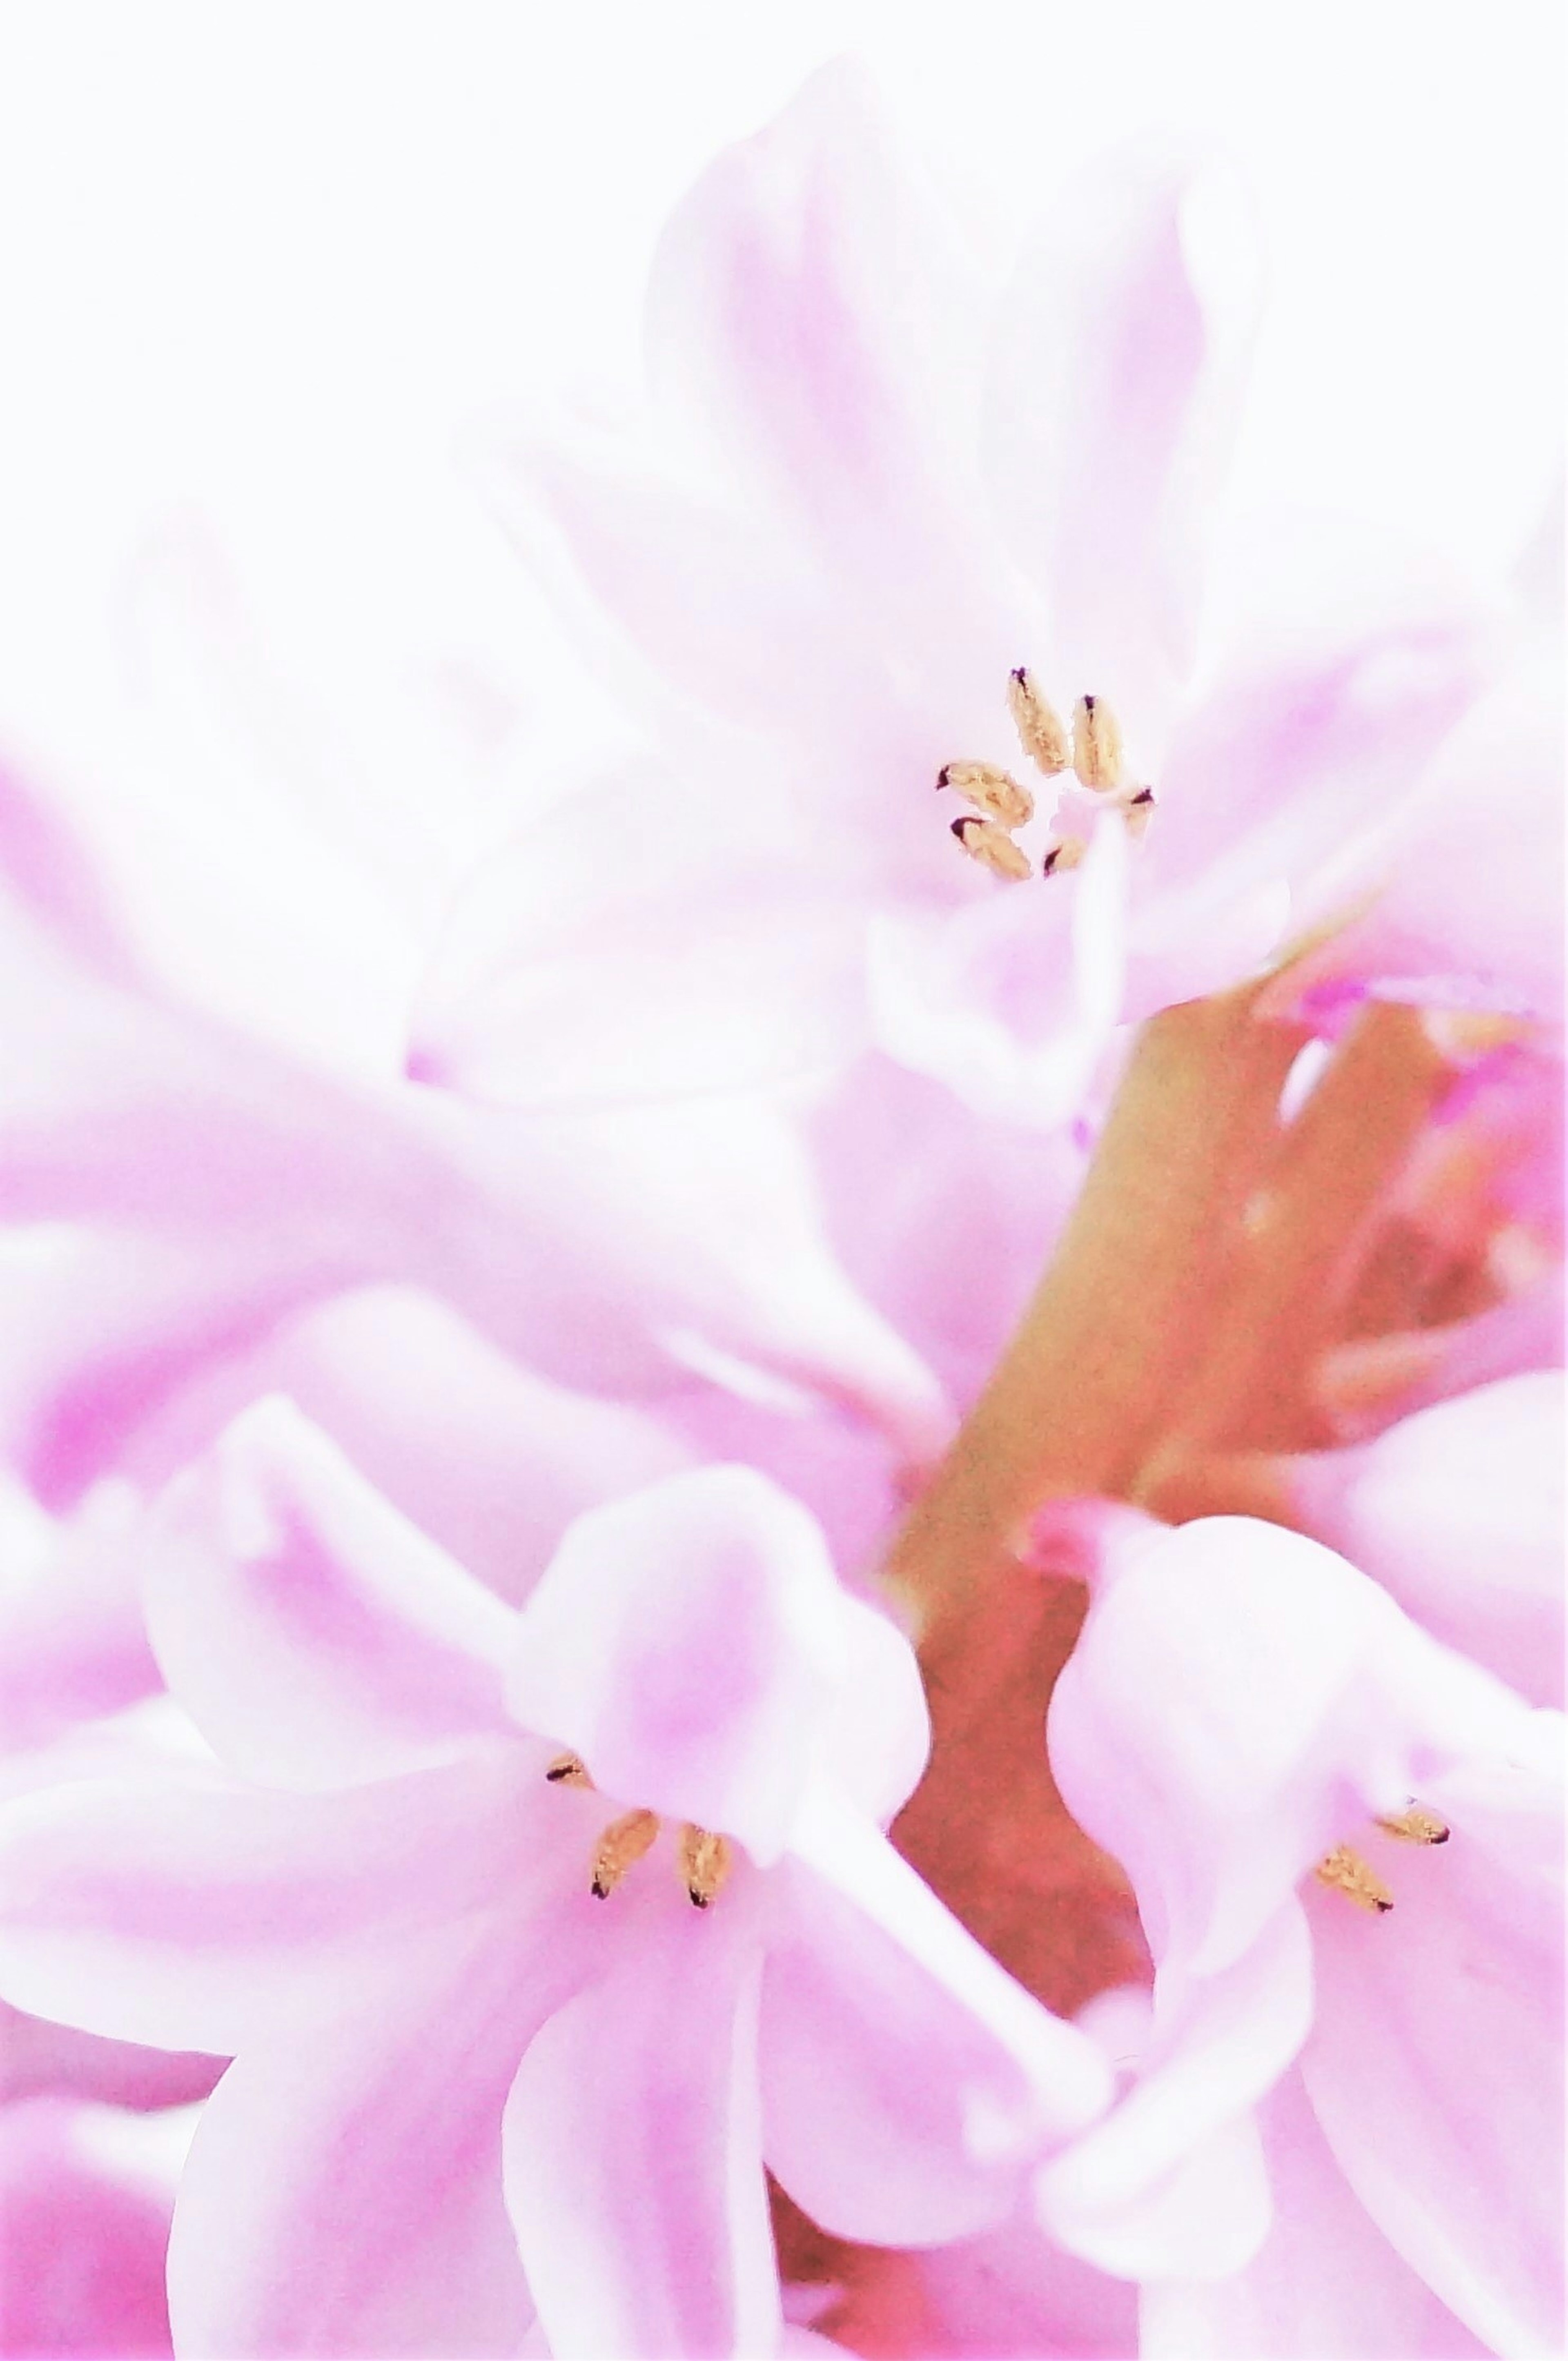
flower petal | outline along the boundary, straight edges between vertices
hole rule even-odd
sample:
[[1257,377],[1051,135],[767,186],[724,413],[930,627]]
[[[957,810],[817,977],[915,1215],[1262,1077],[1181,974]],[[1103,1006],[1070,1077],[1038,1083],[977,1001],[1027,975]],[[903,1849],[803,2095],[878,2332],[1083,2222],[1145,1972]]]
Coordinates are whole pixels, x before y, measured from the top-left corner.
[[874,632],[905,653],[906,673],[979,666],[1000,682],[1019,655],[1015,614],[982,528],[973,462],[983,287],[973,261],[916,160],[902,155],[859,69],[842,60],[819,71],[773,125],[714,164],[670,223],[656,256],[648,298],[647,341],[654,386],[703,443],[724,453],[742,481],[770,494]]
[[1298,1457],[1283,1470],[1295,1516],[1378,1580],[1433,1635],[1483,1664],[1536,1704],[1563,1703],[1563,1380],[1560,1371],[1515,1376],[1414,1413],[1358,1449]]
[[1369,1817],[1400,1808],[1436,1774],[1473,1752],[1507,1754],[1528,1739],[1529,1712],[1510,1692],[1420,1632],[1375,1584],[1322,1545],[1247,1518],[1203,1519],[1152,1540],[1140,1529],[1128,1544],[1124,1572],[1110,1571],[1052,1698],[1047,1734],[1052,1766],[1073,1817],[1128,1870],[1155,1953],[1210,1975],[1244,1953],[1315,1861]]
[[[1311,1952],[1301,1911],[1290,1899],[1241,1959],[1212,1976],[1190,1978],[1163,1968],[1156,1975],[1152,2032],[1135,2082],[1113,2112],[1044,2170],[1036,2186],[1041,2218],[1061,2244],[1102,2268],[1140,2278],[1222,2277],[1244,2264],[1267,2226],[1266,2180],[1258,2168],[1249,2114],[1299,2050],[1311,2026]],[[1240,2213],[1210,2183],[1216,2179],[1245,2194]]]
[[820,748],[835,730],[861,729],[874,708],[865,693],[874,651],[861,630],[784,538],[737,500],[728,502],[693,471],[674,469],[667,451],[603,434],[577,420],[554,419],[481,456],[481,480],[490,504],[623,697],[651,685],[628,675],[627,651],[634,651],[663,691],[652,710],[668,727],[697,709],[718,715],[732,728],[799,748]]
[[736,798],[730,756],[722,785],[708,788],[691,764],[677,776],[650,762],[590,782],[486,860],[457,894],[413,1011],[410,1071],[492,1103],[544,1109],[750,1086],[834,1068],[854,1053],[864,1027],[861,958],[864,899],[816,844],[802,844],[793,781]]
[[737,1838],[761,1864],[778,1859],[849,1661],[843,1603],[818,1526],[800,1505],[755,1471],[733,1466],[696,1470],[579,1517],[521,1612],[507,1693],[511,1710],[527,1728],[575,1749],[601,1787],[625,1800]]
[[236,1419],[205,1459],[170,1488],[146,1540],[148,1628],[166,1677],[217,1752],[238,1771],[274,1785],[317,1787],[386,1777],[441,1761],[506,1727],[500,1670],[515,1632],[512,1615],[381,1499],[326,1437],[276,1397]]
[[1198,529],[1227,457],[1234,409],[1255,312],[1257,272],[1254,232],[1245,201],[1220,173],[1172,163],[1135,170],[1121,157],[1092,169],[1061,200],[1053,226],[1025,251],[1000,311],[989,379],[988,467],[994,510],[1018,559],[1048,597],[1052,661],[1071,696],[1086,690],[1109,697],[1130,724],[1131,742],[1150,761],[1191,662],[1201,576]]
[[1461,1773],[1431,1789],[1431,1801],[1452,1828],[1451,1841],[1430,1851],[1391,1845],[1378,1865],[1396,1886],[1397,1905],[1385,1923],[1312,1896],[1318,2020],[1301,2062],[1307,2091],[1339,2166],[1387,2238],[1470,2330],[1494,2350],[1547,2356],[1562,2349],[1563,2286],[1561,2086],[1563,2048],[1562,1777],[1560,1718],[1539,1716],[1544,1759],[1537,1768]]
[[1553,1027],[1562,1021],[1563,837],[1562,676],[1554,650],[1550,659],[1520,664],[1475,706],[1437,752],[1389,850],[1386,882],[1364,925],[1352,928],[1313,962],[1312,976],[1329,983],[1349,974],[1394,997],[1437,998],[1440,989],[1466,1005],[1497,1006],[1534,1016]]
[[981,1116],[1051,1130],[1077,1113],[1121,1014],[1127,862],[1126,832],[1114,818],[1100,824],[1082,869],[1065,877],[1031,881],[941,916],[909,909],[874,918],[867,947],[873,1028],[880,1047],[907,1068],[939,1079]]
[[170,2306],[181,2350],[216,2356],[515,2356],[532,2312],[502,2192],[500,2125],[507,2094],[528,2036],[571,1981],[575,1962],[547,1943],[526,1950],[516,1917],[499,1915],[425,1952],[394,1948],[322,1999],[317,2015],[236,2060],[205,2108],[179,2195],[170,2251]]
[[1158,774],[1159,808],[1139,859],[1139,906],[1131,938],[1131,1008],[1140,1013],[1244,975],[1275,948],[1288,926],[1293,937],[1338,917],[1381,877],[1392,827],[1421,771],[1475,692],[1475,631],[1469,618],[1420,609],[1385,613],[1325,632],[1292,616],[1253,642],[1182,715]]
[[977,2153],[981,2126],[1031,2115],[1033,2099],[1026,2075],[979,2006],[902,1939],[903,1925],[890,1925],[797,1861],[785,1863],[763,1978],[759,2040],[766,2161],[789,2195],[824,2229],[866,2244],[917,2247],[969,2235],[1005,2219],[1016,2197],[1019,2175],[1013,2158]]
[[161,2124],[106,2107],[41,2098],[0,2111],[0,2351],[10,2356],[71,2356],[77,2361],[169,2355],[171,2351],[164,2282],[164,2259],[174,2187]]
[[[825,1782],[817,1781],[809,1791],[790,1838],[791,1858],[836,1905],[849,1904],[856,1917],[846,1920],[829,1900],[814,1900],[810,1910],[854,1938],[845,1953],[845,1976],[865,1994],[884,1952],[877,1935],[899,1948],[927,1994],[926,2006],[939,2010],[942,1995],[970,2020],[978,2046],[970,2056],[990,2059],[983,2083],[970,2085],[964,2134],[977,2160],[1003,2165],[1070,2136],[1104,2110],[1111,2093],[1111,2074],[1093,2041],[1038,2004],[981,1947],[869,1820],[847,1807]],[[855,1925],[860,1918],[872,1923],[863,1940]]]
[[1486,2352],[1389,2246],[1345,2183],[1306,2100],[1299,2073],[1287,2075],[1259,2111],[1258,2122],[1276,2203],[1272,2226],[1261,2248],[1241,2272],[1201,2282],[1186,2276],[1152,2282],[1142,2292],[1139,2352],[1149,2361],[1361,2361],[1367,2354],[1424,2356],[1422,2361],[1464,2361]]
[[323,1984],[339,1990],[397,1936],[418,1934],[488,1906],[502,1878],[539,1875],[528,1839],[535,1783],[509,1743],[488,1755],[369,1787],[305,1797],[273,1795],[233,1784],[202,1763],[73,1780],[11,1798],[0,1811],[0,1988],[14,2005],[116,2038],[230,2058],[257,2030],[291,2020]]
[[710,1913],[677,1912],[667,1894],[629,1890],[613,1900],[629,1905],[610,1971],[565,2004],[530,2046],[507,2105],[504,2128],[506,2195],[540,2317],[556,2361],[597,2361],[609,2353],[634,2361],[772,2354],[782,2323],[760,2154],[755,2054],[756,1982],[760,1960],[756,1885],[737,1877]]

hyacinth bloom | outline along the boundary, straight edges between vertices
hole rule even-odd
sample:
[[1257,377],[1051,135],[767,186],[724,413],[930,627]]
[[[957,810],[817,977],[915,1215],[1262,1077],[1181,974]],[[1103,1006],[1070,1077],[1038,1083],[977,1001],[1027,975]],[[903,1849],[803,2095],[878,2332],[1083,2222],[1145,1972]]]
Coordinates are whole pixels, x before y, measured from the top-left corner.
[[1562,1724],[1418,1629],[1372,1580],[1318,1543],[1245,1519],[1201,1520],[1169,1534],[1123,1510],[1107,1518],[1107,1547],[1084,1635],[1057,1684],[1048,1722],[1052,1767],[1073,1814],[1129,1871],[1156,1961],[1152,2016],[1136,2079],[1114,2113],[1041,2176],[1040,2203],[1056,2234],[1094,2260],[1140,2279],[1156,2352],[1554,2352],[1561,2334]]
[[80,2361],[161,2361],[171,2350],[164,2283],[164,2257],[176,2181],[193,2124],[186,2109],[155,2119],[110,2106],[41,2096],[0,2109],[0,2353],[22,2361],[47,2355],[73,2356]]
[[[650,288],[647,437],[532,435],[489,478],[645,741],[615,774],[549,781],[506,846],[447,841],[444,772],[354,802],[334,774],[214,796],[205,763],[156,780],[150,857],[131,847],[117,781],[76,831],[18,777],[0,777],[0,962],[36,1021],[0,1052],[4,1455],[61,1521],[9,1495],[0,1706],[15,1709],[0,1831],[0,1971],[14,2096],[209,2102],[178,2205],[170,2284],[183,2353],[765,2355],[823,2333],[867,2353],[1131,2352],[1284,2356],[1547,2351],[1554,2333],[1558,1799],[1549,1699],[1562,1598],[1543,1488],[1560,1398],[1559,946],[1549,678],[1444,593],[1316,590],[1205,633],[1205,517],[1228,445],[1255,290],[1245,222],[1212,175],[1140,162],[1091,174],[1010,277],[972,254],[841,71],[707,175],[669,228]],[[1198,1479],[1264,1486],[1281,1521],[1113,1522],[1082,1639],[1072,1598],[1043,1631],[1022,1533],[1052,1493],[1158,1502]],[[904,1585],[938,1739],[895,1854],[882,1830],[921,1780],[930,1734],[909,1646],[836,1580],[813,1522],[759,1467],[818,1510],[846,1576]],[[168,1681],[202,1742],[63,1731]],[[1282,961],[1267,990],[1175,1007]]]
[[[1187,166],[1109,165],[1075,191],[1009,277],[975,254],[887,131],[852,68],[822,72],[776,124],[714,165],[665,231],[646,300],[650,414],[640,438],[543,424],[513,441],[489,471],[500,510],[650,738],[649,758],[592,784],[457,900],[415,1025],[428,1070],[498,1100],[528,1095],[559,1051],[539,996],[580,977],[569,1043],[579,1071],[603,1067],[592,989],[607,957],[636,984],[626,1071],[688,1086],[819,1066],[865,1040],[1013,1124],[1070,1116],[1113,1022],[1243,976],[1303,932],[1359,906],[1391,862],[1389,829],[1480,682],[1475,620],[1427,592],[1369,594],[1354,613],[1275,609],[1245,643],[1198,663],[1207,516],[1229,446],[1257,294],[1250,229],[1228,187]],[[684,917],[698,899],[723,911],[692,943]],[[553,944],[549,979],[531,960],[543,932]]]
[[[0,1271],[8,1320],[0,1411],[8,1456],[51,1506],[71,1501],[180,1396],[322,1302],[388,1283],[423,1290],[551,1379],[628,1395],[693,1389],[693,1367],[761,1360],[798,1386],[865,1411],[918,1457],[948,1431],[940,1386],[851,1286],[826,1246],[807,1160],[780,1109],[765,1103],[607,1108],[590,1084],[587,1104],[498,1115],[339,1056],[307,1057],[182,998],[107,915],[102,875],[68,824],[15,774],[0,774],[0,953],[9,994],[32,1016],[0,1060],[0,1207],[17,1237]],[[332,937],[333,910],[312,903],[317,928]]]
[[927,1726],[912,1655],[890,1623],[839,1589],[809,1516],[751,1470],[706,1468],[580,1518],[520,1615],[504,1608],[397,1516],[294,1411],[263,1404],[170,1491],[147,1556],[148,1625],[170,1686],[214,1749],[99,1779],[81,1773],[12,1802],[5,1824],[4,1987],[15,2003],[113,2037],[236,2057],[204,2114],[180,2199],[170,2263],[175,2336],[189,2352],[517,2352],[533,2309],[560,2355],[766,2353],[780,2334],[762,2160],[816,2217],[852,2236],[918,2244],[975,2229],[1008,2212],[1028,2155],[1081,2127],[1106,2100],[1109,2078],[1093,2045],[1028,1999],[940,1907],[878,1832],[921,1771]]
[[1277,1474],[1290,1519],[1344,1554],[1391,1593],[1427,1630],[1497,1674],[1532,1703],[1560,1707],[1563,1701],[1563,1379],[1559,1370],[1511,1377],[1415,1412],[1365,1445],[1287,1461]]

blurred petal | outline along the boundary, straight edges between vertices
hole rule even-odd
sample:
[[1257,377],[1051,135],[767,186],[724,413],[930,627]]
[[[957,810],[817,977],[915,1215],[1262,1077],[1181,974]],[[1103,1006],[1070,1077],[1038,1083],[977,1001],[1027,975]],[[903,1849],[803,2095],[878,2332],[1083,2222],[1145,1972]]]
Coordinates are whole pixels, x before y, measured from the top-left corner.
[[1052,668],[1070,694],[1097,692],[1117,706],[1146,761],[1152,760],[1192,657],[1201,572],[1200,524],[1224,467],[1256,302],[1257,263],[1249,208],[1222,171],[1171,165],[1135,170],[1124,158],[1094,167],[1062,198],[1053,227],[1026,250],[1000,313],[989,384],[988,467],[994,511],[1020,561],[1048,597]]
[[941,1080],[980,1116],[1047,1129],[1062,1126],[1078,1109],[1121,1014],[1127,881],[1126,831],[1113,818],[1101,825],[1080,870],[1062,877],[1031,879],[942,915],[914,911],[883,914],[872,921],[868,954],[873,1026],[878,1045],[905,1066]]
[[99,2102],[125,2110],[161,2111],[207,2097],[227,2060],[200,2052],[168,2052],[140,2044],[112,2040],[29,2015],[0,2003],[0,2100],[8,2102],[45,2096]]
[[113,1713],[162,1686],[161,1676],[145,1634],[133,1538],[141,1521],[141,1502],[128,1486],[106,1483],[87,1499],[74,1517],[57,1524],[17,1488],[0,1483],[0,1742],[8,1747],[42,1744],[73,1720]]
[[583,1509],[690,1465],[693,1451],[675,1430],[630,1405],[559,1387],[521,1366],[429,1290],[389,1286],[357,1290],[306,1313],[258,1354],[194,1397],[147,1440],[152,1464],[161,1474],[192,1458],[230,1415],[262,1394],[281,1390],[342,1444],[354,1465],[400,1510],[500,1597],[513,1602],[531,1588],[572,1518]]
[[772,126],[712,165],[664,231],[650,283],[646,330],[654,384],[696,438],[723,453],[743,479],[767,489],[787,526],[796,526],[874,635],[942,674],[977,662],[1001,680],[1017,642],[1016,613],[980,533],[973,461],[983,291],[976,269],[916,161],[902,156],[859,69],[844,60],[823,69]]
[[1563,796],[1561,668],[1554,653],[1549,660],[1519,664],[1474,706],[1436,754],[1387,848],[1385,882],[1364,921],[1324,948],[1309,971],[1310,980],[1328,991],[1347,977],[1388,995],[1517,1011],[1557,1027],[1563,1014]]
[[538,1108],[736,1088],[835,1066],[854,1053],[863,1030],[862,903],[838,881],[839,851],[828,841],[812,862],[793,811],[794,839],[762,826],[770,798],[714,792],[651,763],[585,786],[482,863],[457,895],[413,1010],[410,1071],[484,1100]]
[[220,1756],[242,1773],[274,1785],[317,1787],[387,1777],[439,1762],[506,1727],[500,1668],[513,1636],[514,1620],[491,1595],[408,1523],[291,1404],[275,1398],[244,1413],[207,1456],[166,1493],[143,1543],[149,1633],[166,1676]]
[[1139,860],[1139,906],[1131,938],[1133,1005],[1136,1014],[1213,987],[1260,964],[1288,930],[1298,937],[1364,895],[1379,874],[1395,815],[1410,800],[1422,769],[1475,692],[1475,650],[1469,619],[1422,610],[1381,613],[1332,633],[1294,617],[1220,676],[1182,715],[1158,775],[1159,807]]
[[171,2353],[164,2280],[164,2261],[179,2158],[163,2125],[109,2108],[44,2098],[0,2109],[0,2353],[16,2361],[40,2361],[44,2356],[74,2356],[74,2361],[150,2361]]
[[510,437],[481,459],[482,486],[504,526],[553,588],[623,697],[642,684],[626,675],[629,646],[674,697],[748,733],[807,746],[865,727],[871,717],[867,688],[875,649],[783,535],[693,475],[672,472],[666,454],[597,432],[581,423],[553,420],[537,432]]

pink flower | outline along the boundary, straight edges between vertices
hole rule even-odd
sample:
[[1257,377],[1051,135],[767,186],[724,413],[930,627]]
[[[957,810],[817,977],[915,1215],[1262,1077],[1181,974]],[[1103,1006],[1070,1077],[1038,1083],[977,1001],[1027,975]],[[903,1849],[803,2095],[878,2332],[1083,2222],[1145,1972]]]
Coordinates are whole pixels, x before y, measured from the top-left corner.
[[559,2355],[767,2352],[780,2334],[762,2159],[816,2217],[852,2236],[921,2245],[1004,2215],[1031,2152],[1080,2128],[1105,2101],[1105,2071],[1090,2042],[1030,2001],[945,1913],[878,1832],[920,1773],[927,1734],[913,1656],[890,1624],[839,1589],[806,1512],[750,1470],[709,1467],[579,1518],[520,1615],[504,1607],[384,1504],[293,1411],[273,1403],[251,1411],[169,1496],[147,1572],[148,1626],[169,1683],[220,1758],[60,1783],[7,1806],[1,1974],[13,2002],[116,2037],[236,2056],[204,2114],[180,2199],[169,2268],[176,2339],[192,2352],[517,2352],[533,2308]]
[[1369,1444],[1345,1451],[1310,1455],[1283,1464],[1278,1472],[1291,1512],[1304,1528],[1344,1553],[1383,1586],[1429,1631],[1497,1674],[1534,1703],[1561,1707],[1563,1700],[1563,1381],[1561,1372],[1541,1372],[1506,1378],[1404,1418]]
[[72,2356],[78,2361],[168,2356],[171,2350],[163,2278],[163,2258],[180,2162],[192,2127],[186,2111],[161,2119],[128,2114],[115,2107],[42,2097],[0,2109],[0,2352],[10,2361],[41,2361],[44,2356]]
[[923,1456],[946,1434],[948,1415],[935,1378],[854,1290],[825,1246],[808,1165],[784,1114],[770,1104],[614,1106],[590,1089],[587,1105],[499,1114],[380,1073],[332,1071],[225,1024],[166,989],[105,918],[92,866],[70,832],[13,776],[0,783],[0,969],[31,1021],[0,1060],[0,1214],[30,1236],[0,1270],[7,1313],[0,1410],[13,1460],[50,1503],[67,1501],[125,1452],[150,1415],[325,1299],[388,1281],[423,1289],[556,1381],[635,1395],[692,1388],[693,1372],[763,1364],[798,1389],[856,1406]]
[[1369,2301],[1439,2325],[1420,2352],[1470,2350],[1442,2308],[1494,2351],[1555,2351],[1562,2295],[1560,2166],[1562,1718],[1531,1710],[1498,1682],[1420,1631],[1372,1581],[1318,1543],[1244,1519],[1217,1519],[1163,1534],[1135,1521],[1116,1523],[1084,1635],[1057,1686],[1049,1719],[1050,1761],[1070,1809],[1129,1871],[1156,1961],[1152,2022],[1135,2082],[1114,2112],[1041,2175],[1043,2218],[1078,2252],[1156,2286],[1251,2274],[1227,2291],[1171,2297],[1172,2317],[1216,2318],[1214,2351],[1365,2352],[1359,2270],[1334,2286],[1342,2256],[1365,2259]]
[[[1475,620],[1427,590],[1271,607],[1251,585],[1252,636],[1214,662],[1199,634],[1210,515],[1233,430],[1256,295],[1250,224],[1213,173],[1120,161],[1087,177],[1010,274],[976,256],[883,123],[850,67],[823,71],[775,125],[713,166],[666,229],[648,291],[649,418],[632,437],[545,424],[519,436],[490,472],[496,500],[649,741],[649,757],[591,781],[460,898],[415,1019],[421,1059],[461,1089],[525,1099],[558,1058],[532,948],[548,933],[552,1007],[569,998],[577,1069],[602,1070],[594,994],[608,961],[638,1016],[623,1044],[625,1074],[690,1087],[834,1066],[868,1041],[1013,1124],[1070,1118],[1116,1020],[1240,978],[1302,931],[1348,912],[1379,879],[1390,818],[1477,688]],[[1087,693],[1107,742],[1044,716],[1019,670],[1033,669],[1064,712]],[[1009,788],[948,785],[948,765],[982,763],[1013,775]]]

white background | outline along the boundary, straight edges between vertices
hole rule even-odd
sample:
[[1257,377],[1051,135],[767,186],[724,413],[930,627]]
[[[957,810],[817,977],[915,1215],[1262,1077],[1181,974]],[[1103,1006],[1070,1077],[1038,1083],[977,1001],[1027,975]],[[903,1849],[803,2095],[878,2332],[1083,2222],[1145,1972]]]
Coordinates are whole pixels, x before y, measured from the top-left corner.
[[394,708],[412,671],[463,703],[471,660],[527,687],[530,597],[459,462],[474,421],[630,366],[641,280],[663,215],[711,153],[782,106],[811,68],[846,48],[865,55],[929,152],[986,185],[1022,228],[1073,164],[1155,126],[1214,135],[1255,186],[1271,253],[1271,298],[1240,463],[1240,495],[1277,486],[1427,543],[1467,570],[1506,566],[1552,489],[1561,434],[1561,10],[1519,0],[1276,0],[919,5],[398,5],[38,0],[0,14],[0,743],[67,763],[93,740],[128,578],[169,522],[204,518],[269,635],[325,697]]

